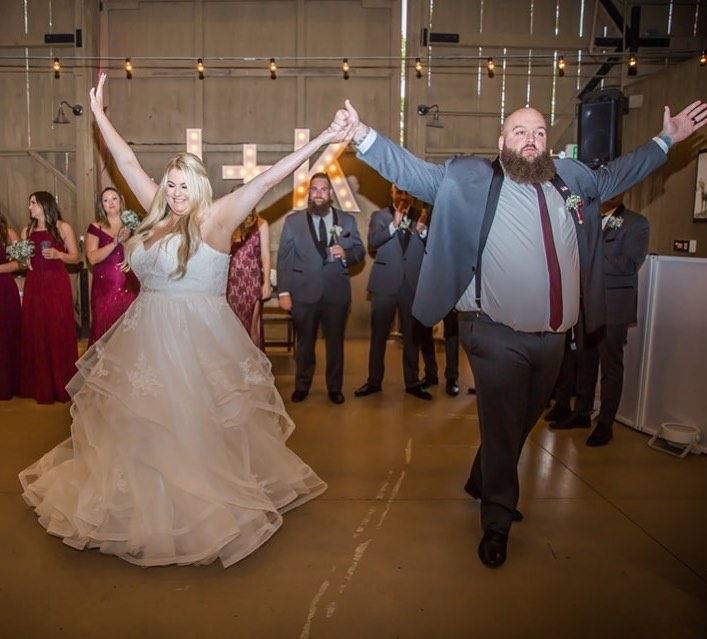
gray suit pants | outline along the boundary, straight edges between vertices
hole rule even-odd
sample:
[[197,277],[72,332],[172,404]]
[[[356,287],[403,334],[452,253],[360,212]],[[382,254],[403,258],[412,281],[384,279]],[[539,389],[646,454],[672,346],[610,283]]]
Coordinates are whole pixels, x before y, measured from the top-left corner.
[[419,385],[419,348],[414,339],[412,308],[414,296],[414,291],[408,282],[404,281],[398,293],[393,295],[378,293],[372,293],[371,310],[371,338],[369,350],[369,365],[368,384],[375,386],[381,386],[385,370],[384,362],[387,342],[395,313],[397,308],[400,324],[400,328],[403,335],[403,371],[406,388]]
[[496,322],[483,314],[459,312],[460,341],[469,359],[476,383],[477,403],[481,436],[481,444],[473,463],[467,487],[481,498],[481,523],[483,529],[507,533],[519,498],[518,462],[525,440],[540,416],[550,396],[562,362],[565,339],[565,333],[523,333]]

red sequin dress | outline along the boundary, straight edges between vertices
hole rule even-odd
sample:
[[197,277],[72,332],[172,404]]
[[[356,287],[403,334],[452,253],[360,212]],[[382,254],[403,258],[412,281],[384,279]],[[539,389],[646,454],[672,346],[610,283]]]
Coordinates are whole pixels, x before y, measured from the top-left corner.
[[262,268],[260,235],[257,226],[245,238],[232,244],[227,286],[227,301],[250,335],[252,340],[264,352],[264,340],[262,310],[263,304],[262,297],[263,275]]
[[[120,267],[124,259],[123,244],[118,244],[107,258],[93,266],[93,276],[91,290],[91,325],[89,345],[93,344],[98,339],[124,314],[139,292],[139,283],[133,272],[123,272]],[[91,223],[86,232],[98,238],[98,249],[113,242],[113,237],[101,228]]]
[[44,259],[41,249],[42,242],[49,242],[51,247],[61,251],[66,249],[45,230],[35,230],[30,237],[35,245],[35,255],[31,260],[32,270],[28,270],[24,290],[21,318],[21,396],[34,398],[40,403],[64,402],[70,399],[65,387],[76,371],[75,363],[78,358],[76,324],[74,319],[72,290],[68,273],[63,262],[58,259]]

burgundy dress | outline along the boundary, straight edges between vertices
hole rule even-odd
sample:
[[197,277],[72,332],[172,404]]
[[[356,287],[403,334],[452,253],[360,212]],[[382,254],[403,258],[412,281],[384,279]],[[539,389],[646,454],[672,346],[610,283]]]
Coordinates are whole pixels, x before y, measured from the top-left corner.
[[35,245],[35,255],[31,260],[32,270],[27,271],[21,314],[21,396],[35,398],[40,405],[57,401],[64,402],[70,400],[65,386],[76,372],[75,363],[78,358],[76,327],[74,318],[72,293],[68,272],[60,259],[48,260],[41,255],[41,242],[50,242],[52,247],[63,252],[65,248],[46,230],[35,230],[30,237]]
[[[0,400],[8,400],[13,396],[19,394],[20,388],[20,303],[19,292],[12,273],[0,273]],[[0,244],[0,265],[8,262],[4,245]]]
[[232,244],[231,255],[227,284],[227,301],[250,335],[255,345],[264,351],[264,341],[262,311],[262,298],[263,274],[262,269],[260,235],[256,225],[253,230],[243,239]]
[[[137,278],[131,271],[125,273],[119,268],[124,259],[123,244],[118,244],[107,258],[93,266],[93,277],[91,289],[91,315],[92,315],[89,346],[98,340],[124,313],[137,296],[140,287]],[[91,223],[86,232],[98,238],[98,249],[113,242],[113,237],[103,229]]]

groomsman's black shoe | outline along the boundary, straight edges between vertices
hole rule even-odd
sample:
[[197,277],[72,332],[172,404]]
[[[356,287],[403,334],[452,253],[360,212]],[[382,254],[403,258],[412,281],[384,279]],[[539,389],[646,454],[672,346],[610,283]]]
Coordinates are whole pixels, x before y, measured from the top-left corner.
[[488,567],[495,568],[500,567],[506,561],[507,549],[508,535],[497,531],[489,530],[484,532],[484,534],[478,548],[478,554],[483,564]]
[[459,387],[455,380],[447,380],[446,385],[446,390],[445,388],[446,393],[450,396],[457,396],[460,391]]
[[296,390],[292,392],[291,401],[296,403],[304,401],[307,397],[308,395],[308,391],[300,390]]
[[417,386],[409,387],[406,388],[405,392],[414,396],[420,399],[427,400],[432,400],[432,395],[423,388],[422,384]]
[[476,389],[472,387],[469,387],[467,390],[467,394],[472,395],[476,395]]
[[329,397],[332,402],[336,404],[343,404],[345,400],[344,395],[340,392],[329,392]]
[[354,395],[357,397],[363,397],[381,391],[381,386],[374,385],[369,383],[366,383],[354,391]]
[[545,415],[543,419],[549,422],[559,422],[563,421],[567,419],[572,415],[572,411],[569,407],[560,405],[556,403]]
[[607,445],[611,440],[613,436],[613,429],[611,424],[604,424],[597,422],[597,425],[586,441],[586,445],[592,447],[597,447]]
[[550,424],[550,428],[557,430],[564,430],[578,428],[587,428],[591,427],[591,415],[589,414],[571,413],[566,419],[559,421]]
[[[468,480],[464,487],[465,492],[473,498],[480,501],[481,497],[480,493]],[[512,522],[519,522],[523,521],[524,517],[523,513],[515,508],[512,517]]]
[[439,380],[437,375],[427,375],[422,379],[421,385],[423,388],[427,388],[433,386],[439,385]]

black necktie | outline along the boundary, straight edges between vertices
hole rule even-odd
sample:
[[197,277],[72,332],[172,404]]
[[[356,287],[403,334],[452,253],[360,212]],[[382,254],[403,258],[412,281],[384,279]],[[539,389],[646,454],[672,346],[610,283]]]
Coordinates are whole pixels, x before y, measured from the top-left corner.
[[325,221],[321,215],[320,217],[318,231],[319,238],[318,247],[321,254],[324,259],[327,254],[327,237]]
[[558,329],[562,322],[563,312],[561,273],[555,246],[549,214],[545,197],[541,185],[537,183],[533,185],[537,192],[543,238],[549,278],[550,327],[554,330]]

